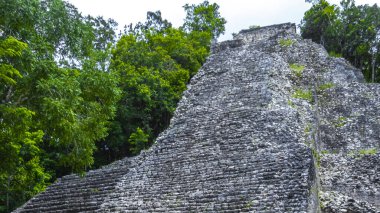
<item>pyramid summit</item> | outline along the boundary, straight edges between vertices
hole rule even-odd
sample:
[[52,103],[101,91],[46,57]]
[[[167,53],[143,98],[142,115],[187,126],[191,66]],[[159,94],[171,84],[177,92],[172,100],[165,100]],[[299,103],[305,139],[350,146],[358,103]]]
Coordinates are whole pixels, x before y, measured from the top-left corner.
[[122,159],[100,169],[89,171],[83,178],[76,175],[64,176],[42,193],[33,198],[14,212],[282,212],[371,213],[380,212],[380,85],[364,83],[362,73],[343,59],[330,57],[322,46],[297,36],[295,24],[287,23],[241,31],[231,40],[212,45],[212,53],[205,64],[191,80],[177,108],[169,126],[157,139],[153,146],[136,157]]

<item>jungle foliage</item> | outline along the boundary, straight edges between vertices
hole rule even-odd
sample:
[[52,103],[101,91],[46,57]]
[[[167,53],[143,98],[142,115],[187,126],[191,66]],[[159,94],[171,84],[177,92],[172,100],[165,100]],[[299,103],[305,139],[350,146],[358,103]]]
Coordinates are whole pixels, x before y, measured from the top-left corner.
[[323,45],[332,56],[342,56],[351,62],[355,66],[361,69],[365,77],[368,82],[380,82],[380,9],[377,4],[372,5],[355,5],[355,0],[342,0],[339,6],[330,4],[325,0],[306,0],[314,5],[306,12],[301,23],[301,33],[304,38],[308,38]]
[[91,168],[95,168],[120,158],[137,154],[143,149],[148,148],[160,132],[167,127],[178,102],[190,79],[202,65],[209,53],[211,41],[224,32],[225,20],[220,16],[217,4],[210,4],[206,1],[198,5],[186,5],[184,8],[187,15],[183,26],[176,28],[168,21],[162,18],[160,12],[148,12],[146,22],[127,27],[122,35],[116,36],[117,23],[113,19],[106,20],[101,17],[84,16],[72,5],[62,0],[0,0],[0,72],[0,212],[9,212],[42,190],[58,177],[71,173],[82,173]]

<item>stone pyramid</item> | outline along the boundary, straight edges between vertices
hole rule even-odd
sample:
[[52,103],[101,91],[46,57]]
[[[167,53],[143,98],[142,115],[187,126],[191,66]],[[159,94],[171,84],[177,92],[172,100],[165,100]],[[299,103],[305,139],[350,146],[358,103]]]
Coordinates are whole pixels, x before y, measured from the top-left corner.
[[215,44],[212,48],[212,54],[198,73],[192,79],[178,106],[169,128],[160,135],[153,146],[136,157],[123,159],[101,169],[90,171],[82,178],[75,175],[65,176],[14,212],[274,212],[325,212],[370,213],[380,211],[380,86],[376,84],[366,84],[360,71],[341,58],[331,58],[323,47],[309,40],[303,40],[296,32],[295,24],[287,23],[242,31],[232,40]]

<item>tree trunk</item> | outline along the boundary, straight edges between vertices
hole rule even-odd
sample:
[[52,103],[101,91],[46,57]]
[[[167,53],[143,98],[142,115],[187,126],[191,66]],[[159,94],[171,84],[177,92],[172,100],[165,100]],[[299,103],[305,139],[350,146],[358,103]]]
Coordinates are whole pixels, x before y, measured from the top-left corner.
[[372,65],[371,63],[372,67],[372,73],[371,80],[373,84],[375,81],[375,70],[376,60],[376,56],[374,53],[372,56]]
[[11,178],[9,174],[8,177],[7,187],[6,194],[6,211],[9,212],[9,196],[10,182]]

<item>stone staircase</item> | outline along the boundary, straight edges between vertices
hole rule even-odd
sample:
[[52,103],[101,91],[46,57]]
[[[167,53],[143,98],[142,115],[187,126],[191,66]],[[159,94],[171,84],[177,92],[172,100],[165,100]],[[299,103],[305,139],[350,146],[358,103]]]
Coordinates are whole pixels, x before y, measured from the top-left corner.
[[92,212],[98,209],[100,203],[102,203],[108,194],[114,192],[116,185],[119,181],[119,178],[126,173],[131,165],[129,161],[130,159],[121,160],[101,169],[90,171],[83,177],[76,175],[70,175],[60,178],[45,191],[29,201],[20,209],[19,209],[14,212],[88,212]]

